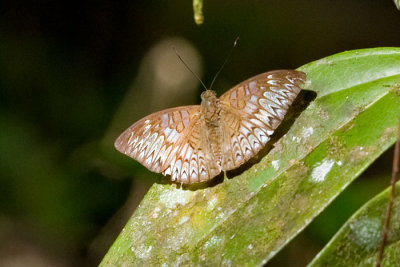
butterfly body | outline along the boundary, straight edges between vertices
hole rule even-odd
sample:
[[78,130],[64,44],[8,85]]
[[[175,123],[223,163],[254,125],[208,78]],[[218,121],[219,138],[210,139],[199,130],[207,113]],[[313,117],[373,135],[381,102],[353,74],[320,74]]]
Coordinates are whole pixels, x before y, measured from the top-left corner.
[[202,93],[201,98],[202,99],[201,106],[201,124],[203,125],[202,130],[203,128],[201,139],[202,146],[207,148],[210,153],[206,154],[208,155],[207,161],[216,163],[214,167],[219,173],[221,170],[221,164],[223,156],[222,152],[223,146],[223,127],[221,123],[223,122],[221,104],[217,97],[215,92],[211,90],[207,90]]
[[236,168],[258,153],[266,143],[283,118],[291,104],[301,90],[299,86],[305,81],[305,73],[289,70],[280,70],[260,74],[241,83],[228,91],[218,99],[214,91],[210,90],[204,91],[201,96],[202,100],[201,105],[177,107],[157,112],[139,120],[118,137],[115,143],[117,150],[137,160],[150,170],[172,176],[171,180],[180,183],[189,184],[207,181],[213,178],[221,172]]

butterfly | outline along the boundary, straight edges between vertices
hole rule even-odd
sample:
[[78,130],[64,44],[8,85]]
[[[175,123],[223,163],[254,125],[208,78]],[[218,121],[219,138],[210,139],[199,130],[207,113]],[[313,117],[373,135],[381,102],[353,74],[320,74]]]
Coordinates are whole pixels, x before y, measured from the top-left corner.
[[116,140],[114,145],[117,150],[135,159],[150,170],[165,175],[170,175],[173,182],[184,184],[190,184],[208,181],[224,171],[235,169],[257,154],[269,140],[274,131],[282,121],[288,109],[301,90],[300,86],[306,81],[306,74],[300,71],[288,70],[276,70],[257,75],[233,87],[218,98],[213,90],[205,90],[201,95],[201,105],[194,105],[177,107],[164,110],[151,114],[136,122],[121,134]]

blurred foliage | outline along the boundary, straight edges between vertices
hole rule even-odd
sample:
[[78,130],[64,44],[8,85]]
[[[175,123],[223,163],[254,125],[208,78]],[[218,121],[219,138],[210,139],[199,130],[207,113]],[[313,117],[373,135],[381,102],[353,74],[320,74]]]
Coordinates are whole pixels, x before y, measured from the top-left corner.
[[396,6],[397,9],[400,10],[400,0],[394,0],[394,2]]
[[[204,8],[206,20],[200,28],[193,21],[193,7],[191,1],[133,1],[119,2],[104,0],[94,2],[48,1],[4,1],[0,5],[0,198],[0,266],[17,261],[34,266],[73,266],[98,263],[103,256],[150,185],[160,177],[114,151],[112,144],[114,137],[136,119],[159,108],[198,102],[201,88],[192,91],[192,95],[182,99],[179,90],[170,95],[171,102],[157,102],[156,96],[148,94],[147,83],[137,80],[143,60],[151,47],[175,36],[185,38],[201,56],[203,78],[207,85],[219,67],[235,37],[240,35],[240,41],[232,58],[213,87],[221,94],[231,86],[253,75],[273,69],[294,68],[316,59],[342,51],[369,47],[400,46],[400,17],[390,0],[325,1],[317,0],[298,2],[279,0],[246,2],[237,0],[226,2],[208,1]],[[307,262],[329,238],[350,214],[361,206],[357,199],[369,199],[389,183],[377,177],[389,176],[391,154],[386,154],[360,179],[372,186],[362,186],[362,182],[357,183],[338,199],[337,211],[321,215],[294,243],[297,247],[288,246],[282,253],[298,260],[290,266],[301,264],[300,258]],[[118,125],[113,120],[125,98],[127,92],[131,90],[154,102],[149,109],[131,111],[132,121]],[[183,69],[176,77],[186,75],[187,71]],[[315,253],[304,253],[304,246]],[[194,79],[188,87],[198,84]],[[322,222],[329,222],[329,228]]]

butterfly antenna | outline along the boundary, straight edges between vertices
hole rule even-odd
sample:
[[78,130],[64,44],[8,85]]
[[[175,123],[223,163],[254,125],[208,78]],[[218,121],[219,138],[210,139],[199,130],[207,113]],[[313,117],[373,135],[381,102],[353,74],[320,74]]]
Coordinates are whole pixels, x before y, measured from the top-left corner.
[[180,55],[174,46],[173,45],[173,49],[176,54],[180,60],[184,65],[197,79],[202,85],[205,89],[206,91],[207,89],[207,88],[203,82],[200,78],[186,63]]
[[212,87],[216,79],[226,64],[230,58],[234,49],[236,46],[239,39],[239,37],[237,37],[234,42],[232,47],[228,55],[220,68],[214,77],[209,88],[211,90]]

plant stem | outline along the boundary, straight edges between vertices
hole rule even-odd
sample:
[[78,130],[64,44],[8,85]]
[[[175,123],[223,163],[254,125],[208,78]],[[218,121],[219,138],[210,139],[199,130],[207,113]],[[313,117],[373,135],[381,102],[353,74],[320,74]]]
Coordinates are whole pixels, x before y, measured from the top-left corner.
[[382,239],[378,256],[378,261],[377,259],[376,267],[380,267],[383,259],[383,257],[385,246],[387,240],[390,223],[391,216],[393,205],[395,194],[395,186],[399,172],[400,154],[400,121],[399,119],[398,134],[397,141],[395,145],[393,163],[391,182],[391,192],[387,209],[385,219],[384,225],[382,233]]

